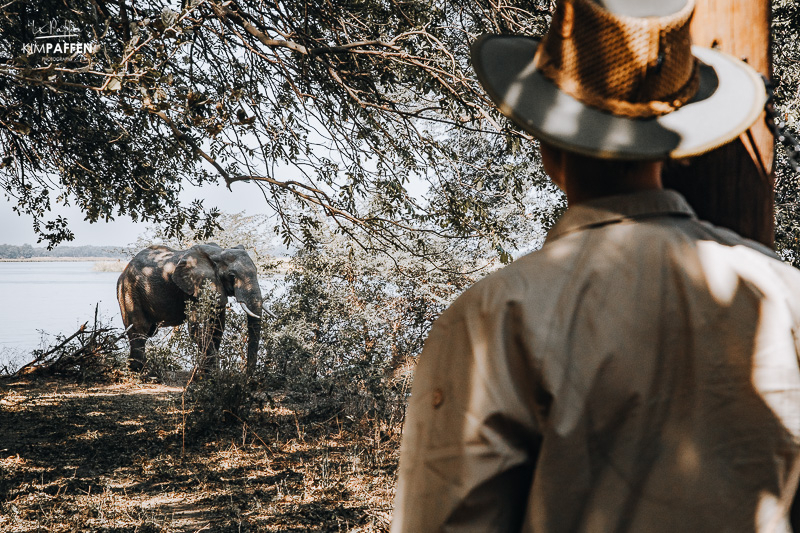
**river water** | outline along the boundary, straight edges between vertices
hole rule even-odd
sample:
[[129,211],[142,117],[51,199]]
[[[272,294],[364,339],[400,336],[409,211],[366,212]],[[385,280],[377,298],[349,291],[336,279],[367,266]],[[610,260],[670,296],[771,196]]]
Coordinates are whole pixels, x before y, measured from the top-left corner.
[[56,334],[72,335],[86,320],[92,326],[96,304],[100,316],[107,323],[121,328],[122,324],[116,299],[116,282],[120,272],[102,272],[94,270],[95,262],[0,262],[0,364],[4,364],[15,357],[29,355],[30,351],[41,346],[42,342],[52,341]]
[[[30,351],[51,344],[57,334],[68,336],[75,332],[85,321],[92,327],[96,305],[103,324],[123,329],[116,294],[116,283],[120,273],[95,271],[95,262],[0,262],[0,369],[10,362],[12,367],[31,360]],[[260,280],[262,286],[275,286],[275,279]]]

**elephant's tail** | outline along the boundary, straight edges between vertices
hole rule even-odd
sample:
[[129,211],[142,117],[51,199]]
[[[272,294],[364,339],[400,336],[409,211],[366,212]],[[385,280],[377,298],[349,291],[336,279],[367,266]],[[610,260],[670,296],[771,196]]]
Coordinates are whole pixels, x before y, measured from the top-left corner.
[[132,302],[127,302],[125,296],[125,291],[124,289],[126,273],[124,270],[119,278],[116,286],[117,298],[120,308],[123,323],[126,328],[131,324],[129,312],[132,307]]

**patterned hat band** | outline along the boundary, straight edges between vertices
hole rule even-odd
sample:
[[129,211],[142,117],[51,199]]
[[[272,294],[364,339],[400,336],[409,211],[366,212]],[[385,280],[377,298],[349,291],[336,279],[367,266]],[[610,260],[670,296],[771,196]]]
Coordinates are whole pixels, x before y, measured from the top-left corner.
[[690,24],[694,10],[695,0],[689,0],[681,10],[668,16],[641,18],[617,15],[606,10],[592,0],[565,0],[558,4],[549,29],[536,52],[535,66],[561,90],[588,105],[614,114],[631,118],[649,118],[668,114],[678,109],[693,97],[699,86],[698,62],[691,52]]

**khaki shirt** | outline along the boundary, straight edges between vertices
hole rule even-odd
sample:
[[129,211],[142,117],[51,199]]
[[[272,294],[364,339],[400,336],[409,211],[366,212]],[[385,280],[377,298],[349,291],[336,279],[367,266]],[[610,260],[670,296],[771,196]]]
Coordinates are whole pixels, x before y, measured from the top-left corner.
[[697,220],[682,196],[670,190],[605,198],[570,208],[550,233],[542,249],[485,278],[464,293],[435,323],[419,360],[405,425],[392,532],[417,533],[445,531],[504,532],[671,532],[790,531],[780,506],[792,502],[800,431],[800,371],[798,367],[798,325],[800,321],[800,271],[779,261],[771,251],[734,233]]

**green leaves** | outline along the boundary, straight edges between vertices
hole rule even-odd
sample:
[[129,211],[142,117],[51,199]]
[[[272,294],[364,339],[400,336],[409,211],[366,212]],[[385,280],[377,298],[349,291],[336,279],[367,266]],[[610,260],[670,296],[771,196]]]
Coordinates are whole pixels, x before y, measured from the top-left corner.
[[[19,204],[43,229],[51,194],[77,203],[92,221],[125,213],[136,220],[162,220],[200,232],[213,226],[214,214],[195,204],[182,205],[178,194],[185,182],[249,182],[238,187],[260,187],[254,194],[265,195],[265,211],[277,213],[286,239],[313,240],[319,216],[335,219],[337,231],[386,250],[400,250],[436,264],[441,258],[429,243],[433,237],[460,240],[471,251],[506,260],[517,245],[514,236],[526,191],[542,185],[530,143],[501,118],[475,80],[468,58],[468,46],[473,37],[486,31],[526,31],[543,26],[548,10],[533,2],[502,8],[488,2],[411,0],[388,3],[378,0],[313,2],[286,0],[270,3],[240,0],[183,3],[182,10],[162,0],[146,0],[132,4],[70,0],[68,9],[54,0],[36,0],[0,7],[0,56],[24,58],[22,63],[0,63],[0,156],[11,158],[0,169],[0,187],[13,196],[41,199]],[[34,38],[28,24],[54,20],[75,25],[79,40],[100,45],[97,53],[69,58],[21,54],[22,46]],[[53,243],[71,237],[67,230],[39,234]],[[408,190],[411,181],[430,187]]]

